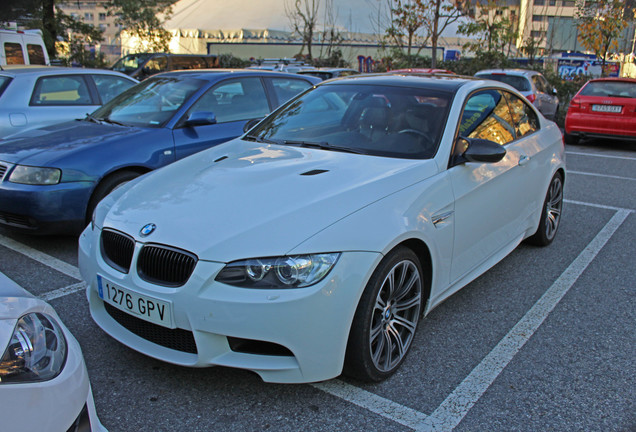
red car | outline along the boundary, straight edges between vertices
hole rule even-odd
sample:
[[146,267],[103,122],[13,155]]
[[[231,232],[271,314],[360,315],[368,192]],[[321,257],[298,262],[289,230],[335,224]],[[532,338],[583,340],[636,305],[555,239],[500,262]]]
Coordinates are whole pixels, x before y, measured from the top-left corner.
[[619,139],[636,139],[636,79],[626,78],[601,78],[591,80],[583,86],[571,100],[565,120],[565,143],[570,144],[576,144],[580,138],[589,137]]

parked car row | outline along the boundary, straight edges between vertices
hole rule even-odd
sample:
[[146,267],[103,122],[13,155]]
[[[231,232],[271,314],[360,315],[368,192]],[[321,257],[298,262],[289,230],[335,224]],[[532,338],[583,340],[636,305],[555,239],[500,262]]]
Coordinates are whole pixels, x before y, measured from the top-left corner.
[[[106,333],[127,346],[149,356],[183,366],[226,366],[252,370],[268,382],[295,383],[330,379],[344,373],[363,381],[381,381],[396,372],[408,354],[420,318],[507,255],[523,240],[545,246],[555,239],[561,220],[565,167],[562,135],[555,124],[545,119],[526,97],[509,85],[490,80],[407,72],[359,75],[323,81],[313,76],[264,71],[215,69],[159,73],[128,89],[81,119],[32,129],[0,141],[0,224],[30,233],[82,232],[79,239],[79,267],[86,284],[91,317]],[[62,340],[63,328],[51,309],[43,313],[13,312],[11,332],[20,325],[47,330]],[[85,418],[99,431],[87,377],[74,398],[87,404],[78,416],[75,405],[64,411],[70,419]]]

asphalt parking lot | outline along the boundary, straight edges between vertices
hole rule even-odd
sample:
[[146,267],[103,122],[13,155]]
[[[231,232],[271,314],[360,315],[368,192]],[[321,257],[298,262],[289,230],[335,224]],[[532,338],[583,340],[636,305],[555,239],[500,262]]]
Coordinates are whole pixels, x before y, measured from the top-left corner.
[[566,199],[561,227],[554,244],[544,249],[523,244],[500,263],[445,302],[421,322],[411,352],[399,372],[384,383],[369,385],[344,378],[308,385],[268,385],[249,372],[224,368],[190,369],[163,363],[134,352],[108,337],[91,320],[77,266],[77,237],[31,237],[0,229],[0,271],[37,296],[49,301],[81,344],[87,364],[100,420],[111,431],[332,431],[353,430],[376,431],[636,431],[636,144],[594,141],[567,147]]

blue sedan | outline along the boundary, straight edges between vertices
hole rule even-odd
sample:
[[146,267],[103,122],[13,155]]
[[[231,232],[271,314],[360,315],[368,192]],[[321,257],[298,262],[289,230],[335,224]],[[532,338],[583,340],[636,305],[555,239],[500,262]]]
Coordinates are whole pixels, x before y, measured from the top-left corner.
[[86,226],[97,203],[115,188],[145,173],[241,135],[248,120],[261,118],[292,97],[319,82],[319,78],[274,72],[218,69],[173,72],[157,75],[129,89],[82,120],[63,123],[25,132],[0,141],[0,224],[25,232],[44,234],[77,234]]

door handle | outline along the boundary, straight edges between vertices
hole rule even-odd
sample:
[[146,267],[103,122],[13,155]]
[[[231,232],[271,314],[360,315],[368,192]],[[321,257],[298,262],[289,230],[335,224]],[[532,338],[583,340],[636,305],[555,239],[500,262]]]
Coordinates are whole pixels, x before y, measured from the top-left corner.
[[519,166],[523,166],[527,164],[530,160],[531,158],[525,155],[521,155],[519,158],[518,164]]

